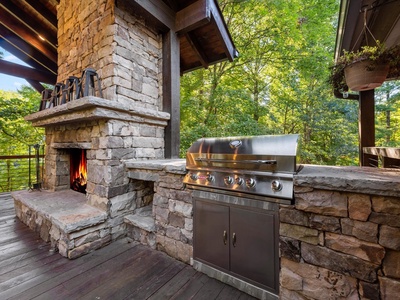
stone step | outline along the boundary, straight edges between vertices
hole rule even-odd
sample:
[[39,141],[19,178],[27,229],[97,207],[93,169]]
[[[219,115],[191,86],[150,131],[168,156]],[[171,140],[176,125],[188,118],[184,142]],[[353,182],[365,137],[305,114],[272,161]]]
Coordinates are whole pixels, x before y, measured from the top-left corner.
[[152,214],[152,205],[149,205],[135,210],[134,214],[131,214],[124,217],[124,221],[126,224],[134,226],[144,230],[147,232],[155,232],[155,222],[154,218]]

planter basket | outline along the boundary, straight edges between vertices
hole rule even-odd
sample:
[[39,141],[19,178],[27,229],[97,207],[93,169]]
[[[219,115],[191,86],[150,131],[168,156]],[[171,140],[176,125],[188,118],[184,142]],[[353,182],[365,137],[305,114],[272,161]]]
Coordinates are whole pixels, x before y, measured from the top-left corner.
[[386,78],[388,74],[389,70],[389,64],[377,64],[376,62],[369,60],[362,60],[351,64],[344,69],[345,75],[346,83],[351,90],[356,91],[364,91],[373,89],[378,87],[382,85]]

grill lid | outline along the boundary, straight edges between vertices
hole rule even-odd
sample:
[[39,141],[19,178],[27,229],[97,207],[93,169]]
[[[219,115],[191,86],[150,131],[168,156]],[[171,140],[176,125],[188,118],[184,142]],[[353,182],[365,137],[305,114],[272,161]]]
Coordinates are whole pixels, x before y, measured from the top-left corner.
[[294,134],[292,135],[271,135],[244,137],[210,138],[202,138],[193,143],[187,152],[187,169],[216,168],[221,168],[264,171],[274,171],[294,173],[296,170],[296,156],[298,139],[299,135]]

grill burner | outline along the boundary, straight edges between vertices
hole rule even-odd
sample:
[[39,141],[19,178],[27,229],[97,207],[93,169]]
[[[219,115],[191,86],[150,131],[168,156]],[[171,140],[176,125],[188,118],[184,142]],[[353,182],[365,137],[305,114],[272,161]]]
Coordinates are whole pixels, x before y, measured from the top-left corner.
[[218,191],[237,196],[245,196],[255,199],[290,204],[293,197],[293,176],[296,172],[296,154],[299,135],[272,135],[270,136],[236,137],[220,138],[204,138],[197,141],[188,149],[186,159],[186,167],[189,172],[184,179],[184,183],[189,187],[194,189]]

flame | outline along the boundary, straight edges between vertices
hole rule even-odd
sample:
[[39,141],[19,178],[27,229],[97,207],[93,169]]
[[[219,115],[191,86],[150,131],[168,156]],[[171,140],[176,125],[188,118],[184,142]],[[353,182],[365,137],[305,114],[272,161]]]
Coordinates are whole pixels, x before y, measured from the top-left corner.
[[78,174],[80,178],[80,184],[83,185],[87,184],[87,167],[85,154],[83,150],[82,149],[80,162],[78,170],[79,174]]
[[79,165],[77,166],[75,165],[71,170],[71,185],[72,189],[80,191],[85,191],[87,182],[87,162],[86,157],[85,150],[81,150],[80,154]]

